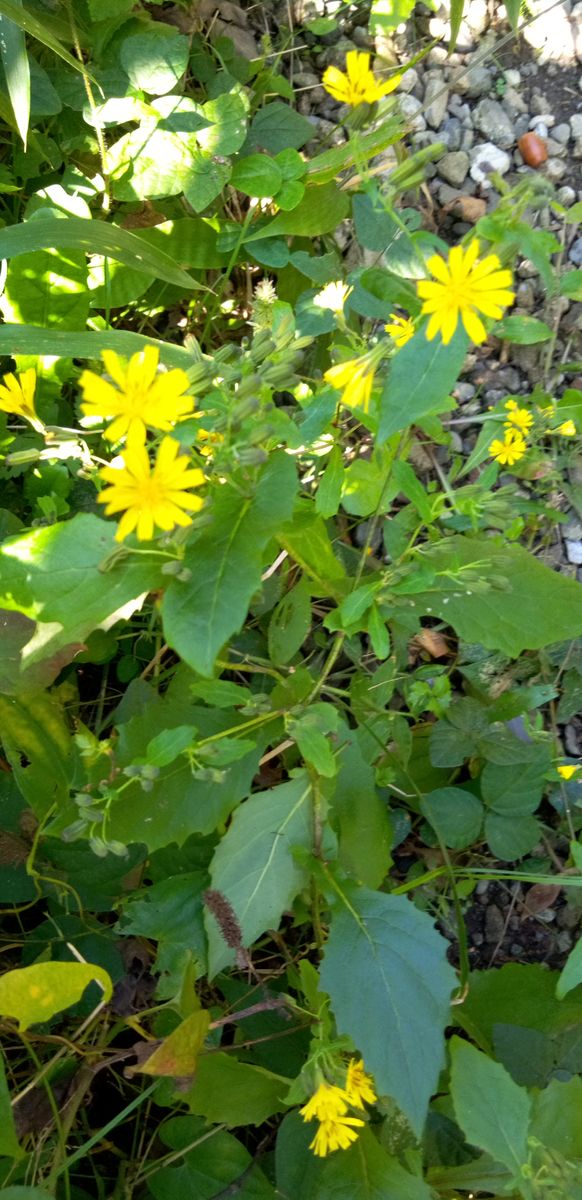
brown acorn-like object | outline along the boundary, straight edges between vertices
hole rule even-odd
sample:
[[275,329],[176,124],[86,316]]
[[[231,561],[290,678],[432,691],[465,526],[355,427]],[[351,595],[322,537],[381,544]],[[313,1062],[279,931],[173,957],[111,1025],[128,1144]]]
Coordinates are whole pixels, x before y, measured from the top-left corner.
[[538,168],[547,160],[548,156],[547,144],[539,135],[534,132],[527,132],[518,139],[517,145],[524,161],[527,165],[534,168]]

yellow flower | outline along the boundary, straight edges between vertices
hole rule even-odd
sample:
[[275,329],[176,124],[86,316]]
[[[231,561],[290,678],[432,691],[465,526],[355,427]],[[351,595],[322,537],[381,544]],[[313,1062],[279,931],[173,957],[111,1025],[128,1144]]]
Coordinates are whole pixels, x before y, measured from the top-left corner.
[[394,341],[397,348],[401,348],[414,336],[415,328],[413,321],[408,316],[407,318],[391,313],[390,316],[390,322],[385,325],[385,330],[391,337]]
[[460,316],[469,338],[477,345],[487,340],[487,332],[478,314],[495,319],[500,319],[505,308],[514,302],[515,296],[509,289],[512,283],[511,271],[501,269],[498,257],[492,254],[477,262],[480,248],[478,239],[474,239],[464,253],[462,246],[455,246],[450,250],[447,263],[436,254],[428,260],[427,267],[436,279],[418,281],[417,288],[419,297],[424,301],[421,313],[430,315],[426,333],[431,341],[440,330],[444,345],[450,342],[456,330]]
[[505,429],[510,429],[513,425],[524,436],[533,424],[533,415],[524,408],[520,408],[515,400],[508,400],[505,404],[505,408],[509,410],[505,425]]
[[328,67],[324,73],[322,81],[324,88],[337,100],[351,106],[356,106],[363,102],[373,103],[394,90],[398,85],[402,76],[401,72],[394,74],[389,80],[379,84],[370,68],[370,57],[368,53],[355,50],[346,54],[346,73],[333,66]]
[[356,1130],[364,1125],[364,1121],[358,1118],[341,1117],[322,1121],[310,1146],[316,1156],[323,1157],[339,1149],[347,1149],[358,1137]]
[[213,447],[224,443],[224,435],[218,431],[209,431],[201,427],[197,431],[197,441],[202,442],[207,444],[198,447],[198,451],[202,456],[207,457],[211,456],[213,452]]
[[348,285],[341,281],[335,281],[327,284],[313,299],[313,304],[324,309],[328,309],[337,314],[342,313],[346,301],[348,297],[353,289]]
[[0,386],[0,410],[10,414],[22,417],[31,423],[38,430],[44,428],[38,418],[35,410],[34,399],[36,384],[36,372],[34,368],[29,368],[16,377],[12,372],[5,375]]
[[85,415],[113,421],[103,435],[109,440],[116,442],[130,433],[145,435],[146,427],[169,431],[174,423],[193,410],[193,398],[185,394],[190,383],[185,372],[178,368],[157,375],[160,354],[156,347],[146,346],[144,350],[133,355],[128,363],[111,350],[101,351],[104,365],[113,383],[86,369],[79,379],[84,398],[81,408]]
[[308,1102],[299,1110],[305,1122],[316,1118],[321,1121],[333,1121],[345,1115],[348,1110],[347,1097],[344,1090],[326,1082],[322,1082]]
[[351,408],[362,408],[364,412],[368,413],[378,355],[371,353],[336,365],[327,370],[324,375],[325,381],[331,384],[336,390],[342,390],[341,402]]
[[554,430],[552,432],[559,434],[562,436],[569,437],[576,436],[577,430],[573,420],[569,419],[563,423]]
[[377,1098],[375,1091],[372,1077],[365,1072],[363,1059],[349,1061],[345,1088],[349,1103],[355,1108],[363,1108],[364,1103],[373,1103]]
[[152,469],[145,445],[138,435],[132,434],[119,464],[106,467],[99,474],[109,485],[98,495],[98,501],[106,505],[106,516],[124,511],[116,535],[116,540],[121,541],[135,529],[139,540],[152,540],[155,527],[168,532],[176,525],[187,526],[192,520],[183,510],[196,511],[202,507],[203,501],[186,490],[204,483],[204,475],[198,468],[191,468],[189,457],[180,453],[180,444],[168,436],[162,440]]
[[527,450],[527,446],[523,437],[517,430],[507,429],[504,434],[503,441],[496,439],[489,445],[489,453],[498,461],[500,465],[506,465],[511,466],[521,458],[523,457]]
[[580,769],[578,765],[564,765],[557,768],[559,774],[563,779],[567,781],[571,779]]

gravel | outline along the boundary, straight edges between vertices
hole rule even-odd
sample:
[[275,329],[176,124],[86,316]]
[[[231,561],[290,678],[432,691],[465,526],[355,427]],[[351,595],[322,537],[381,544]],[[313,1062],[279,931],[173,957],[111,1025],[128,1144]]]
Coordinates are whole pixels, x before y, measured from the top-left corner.
[[475,127],[486,139],[502,149],[506,149],[513,146],[515,138],[514,129],[511,121],[501,104],[497,101],[487,98],[480,101],[473,114],[473,123]]
[[438,163],[438,173],[446,182],[455,187],[460,187],[463,183],[468,173],[470,164],[469,156],[465,151],[459,150],[457,151],[448,153],[443,156]]

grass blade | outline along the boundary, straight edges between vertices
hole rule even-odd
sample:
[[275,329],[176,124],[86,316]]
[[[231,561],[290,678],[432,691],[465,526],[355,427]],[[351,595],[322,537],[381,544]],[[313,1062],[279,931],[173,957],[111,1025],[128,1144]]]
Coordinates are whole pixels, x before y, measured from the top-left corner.
[[179,367],[186,370],[193,365],[193,359],[188,350],[181,346],[167,343],[137,333],[121,330],[74,332],[52,329],[31,325],[3,324],[0,328],[0,356],[41,355],[98,360],[103,349],[111,349],[123,357],[128,357],[150,345],[158,348],[161,362],[168,367]]
[[[0,53],[6,76],[8,91],[14,115],[20,136],[26,149],[30,110],[30,72],[24,30],[4,15],[0,13]],[[22,0],[13,0],[19,9],[22,5]]]

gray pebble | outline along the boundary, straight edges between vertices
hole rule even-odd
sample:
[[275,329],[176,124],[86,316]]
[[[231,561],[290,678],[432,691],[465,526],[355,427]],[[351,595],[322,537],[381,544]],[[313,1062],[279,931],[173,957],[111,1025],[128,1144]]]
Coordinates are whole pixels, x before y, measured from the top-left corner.
[[570,248],[568,255],[569,260],[576,266],[578,267],[582,266],[582,237],[578,237],[574,242]]
[[541,118],[534,117],[529,123],[529,129],[534,131],[541,138],[547,139],[549,131],[547,124]]
[[488,177],[494,170],[504,176],[510,168],[511,162],[509,154],[504,150],[489,141],[476,147],[472,154],[472,164],[470,168],[470,177],[484,189],[492,188]]
[[419,75],[415,68],[410,68],[404,72],[399,85],[399,89],[401,93],[409,94],[415,90],[419,82]]
[[[541,112],[534,116],[530,124],[530,128],[535,128],[537,122],[543,123],[548,129],[554,126],[555,122],[555,117],[553,113]],[[532,111],[536,112],[535,107]]]
[[574,541],[566,540],[565,543],[566,553],[568,562],[575,565],[582,565],[582,541]]
[[448,88],[444,84],[444,77],[440,71],[427,79],[424,99],[426,120],[433,129],[439,129],[446,116],[449,94]]
[[546,141],[548,153],[549,156],[553,158],[559,158],[567,156],[567,146],[557,141],[553,137],[549,137]]
[[561,531],[564,538],[568,540],[575,540],[582,541],[582,523],[578,517],[574,514],[570,514],[568,521],[561,525]]
[[473,114],[473,124],[486,138],[497,146],[506,149],[514,144],[514,128],[506,112],[498,101],[487,98],[480,101]]
[[561,123],[553,127],[552,136],[554,140],[563,144],[566,145],[570,138],[571,129],[569,123]]
[[578,138],[575,143],[572,153],[572,157],[575,159],[582,159],[582,138]]
[[485,916],[485,937],[487,942],[492,943],[496,943],[503,937],[505,929],[505,921],[502,911],[495,905],[488,905]]
[[553,182],[559,182],[568,171],[567,163],[557,158],[549,158],[545,165],[545,172],[548,179]]
[[421,111],[422,107],[421,102],[411,95],[403,95],[399,97],[399,104],[401,112],[411,129],[415,132],[419,132],[426,129],[426,121],[424,116]]
[[454,394],[459,403],[466,403],[472,399],[475,394],[476,390],[475,386],[469,383],[459,383],[454,390]]
[[459,187],[464,181],[467,175],[470,163],[469,156],[462,150],[446,153],[438,163],[438,173],[445,181],[455,187]]
[[521,82],[521,74],[519,70],[515,69],[509,69],[504,72],[503,76],[507,85],[511,87],[518,87]]
[[560,203],[566,207],[570,207],[576,200],[576,192],[571,186],[562,186],[557,193],[557,198]]
[[573,138],[578,139],[582,139],[582,114],[578,113],[575,113],[570,117],[569,122]]
[[439,132],[440,137],[447,145],[451,152],[458,151],[461,147],[461,142],[463,134],[463,129],[460,121],[455,115],[447,118]]

